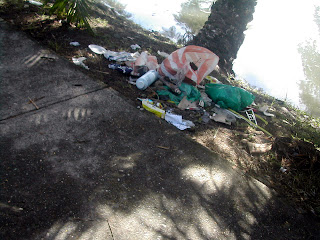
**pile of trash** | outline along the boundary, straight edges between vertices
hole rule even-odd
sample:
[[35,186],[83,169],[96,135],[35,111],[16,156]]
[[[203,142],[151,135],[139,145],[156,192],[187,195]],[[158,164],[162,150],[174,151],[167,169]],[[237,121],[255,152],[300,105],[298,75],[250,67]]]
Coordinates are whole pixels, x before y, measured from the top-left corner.
[[[208,49],[198,46],[191,45],[179,49],[169,54],[158,51],[159,56],[166,57],[160,65],[156,56],[151,55],[146,51],[140,52],[135,50],[142,48],[137,44],[130,46],[136,52],[132,53],[126,52],[117,52],[109,50],[97,45],[92,44],[88,46],[91,51],[97,54],[102,55],[108,60],[115,62],[108,65],[109,68],[116,70],[129,77],[128,83],[132,84],[142,91],[145,91],[148,87],[156,86],[153,91],[157,93],[157,99],[140,99],[143,108],[153,113],[157,116],[164,119],[181,130],[194,127],[194,123],[190,121],[182,119],[181,115],[174,114],[174,109],[166,109],[161,102],[166,101],[173,103],[181,110],[190,110],[202,112],[204,124],[211,120],[230,125],[241,119],[245,121],[252,126],[261,130],[269,136],[273,136],[257,124],[255,112],[260,111],[266,116],[273,117],[274,115],[267,112],[269,106],[263,106],[258,110],[250,106],[254,103],[255,98],[253,94],[241,88],[223,84],[215,78],[209,75],[216,67],[220,58]],[[89,67],[84,64],[85,57],[73,58],[73,62],[89,70]],[[79,46],[79,42],[71,42],[70,45],[75,46]],[[239,113],[243,110],[243,114]]]

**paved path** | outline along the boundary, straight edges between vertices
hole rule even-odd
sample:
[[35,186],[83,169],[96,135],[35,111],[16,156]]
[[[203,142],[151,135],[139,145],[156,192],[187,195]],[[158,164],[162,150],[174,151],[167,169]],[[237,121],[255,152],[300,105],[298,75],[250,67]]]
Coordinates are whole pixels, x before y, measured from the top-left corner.
[[[142,112],[130,105],[116,92],[105,87],[82,73],[79,68],[45,49],[22,33],[16,31],[0,20],[1,102],[0,116],[1,150],[1,192],[0,205],[1,239],[117,239],[275,239],[304,239],[314,233],[312,227],[314,223],[277,198],[273,192],[260,182],[245,176],[216,155],[185,136],[177,129],[147,112]],[[32,98],[39,109],[28,101]]]

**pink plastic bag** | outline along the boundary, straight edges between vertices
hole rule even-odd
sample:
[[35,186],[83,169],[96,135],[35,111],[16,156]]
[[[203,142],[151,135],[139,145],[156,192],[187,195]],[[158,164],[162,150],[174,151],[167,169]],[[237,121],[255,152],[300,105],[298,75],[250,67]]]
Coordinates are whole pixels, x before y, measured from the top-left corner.
[[180,84],[183,80],[194,85],[198,85],[204,78],[214,70],[218,63],[219,57],[209,50],[205,48],[197,46],[191,45],[177,50],[171,53],[161,64],[158,70],[159,74],[163,76],[167,76],[177,84]]
[[141,54],[133,64],[132,62],[130,67],[134,68],[133,69],[133,73],[131,74],[138,74],[138,70],[141,68],[146,68],[146,71],[151,70],[155,70],[158,68],[158,64],[157,59],[155,56],[150,55],[149,56],[147,52],[142,52]]

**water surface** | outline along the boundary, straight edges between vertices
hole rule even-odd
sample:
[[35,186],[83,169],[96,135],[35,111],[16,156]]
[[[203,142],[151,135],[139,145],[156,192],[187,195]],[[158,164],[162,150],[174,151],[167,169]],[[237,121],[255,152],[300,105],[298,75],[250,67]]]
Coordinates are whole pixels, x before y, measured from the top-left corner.
[[[234,70],[237,76],[245,79],[252,85],[262,89],[270,95],[282,100],[285,100],[302,109],[308,111],[315,116],[320,117],[320,17],[319,17],[317,26],[315,13],[316,7],[320,7],[320,0],[308,0],[304,1],[292,0],[259,0],[255,10],[254,19],[248,26],[245,40],[238,53],[238,56],[234,63]],[[160,1],[156,0],[138,0],[134,1],[126,0],[118,0],[127,6],[125,10],[133,14],[132,20],[149,30],[161,31],[163,27],[168,28],[172,26],[176,27],[178,32],[184,31],[181,27],[175,20],[173,16],[181,10],[181,4],[187,0],[164,0]],[[320,16],[320,9],[317,15]]]

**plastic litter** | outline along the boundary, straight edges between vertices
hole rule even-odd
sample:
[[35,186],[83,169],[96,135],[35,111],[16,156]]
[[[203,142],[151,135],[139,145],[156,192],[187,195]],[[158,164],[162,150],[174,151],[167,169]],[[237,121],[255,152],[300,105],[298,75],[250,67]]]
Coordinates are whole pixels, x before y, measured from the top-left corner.
[[284,173],[288,170],[286,168],[282,167],[280,167],[279,171],[280,169],[280,172]]
[[268,132],[268,131],[252,122],[248,119],[241,115],[235,111],[231,109],[227,109],[231,112],[238,118],[240,118],[244,120],[250,125],[259,129],[269,136],[269,137],[273,137],[271,133]]
[[136,85],[136,80],[138,79],[130,77],[129,78],[128,83],[134,85]]
[[29,3],[36,6],[42,6],[43,4],[43,3],[36,1],[32,0],[28,0]]
[[259,111],[263,112],[264,115],[269,117],[273,117],[276,115],[267,112],[267,111],[269,108],[269,106],[265,105],[261,107],[260,106]]
[[159,55],[166,58],[169,57],[169,54],[165,52],[160,52],[159,50],[157,51],[158,55]]
[[210,76],[206,76],[205,79],[209,81],[211,83],[220,83],[221,85],[221,83],[217,78]]
[[255,115],[252,109],[249,109],[245,111],[246,114],[249,120],[253,122],[257,125],[258,125],[256,119]]
[[219,57],[209,50],[205,48],[197,46],[191,45],[177,50],[170,54],[161,64],[159,68],[159,73],[160,75],[169,77],[172,80],[178,85],[183,81],[194,85],[198,85],[203,79],[205,77],[212,72],[218,63]]
[[70,45],[75,46],[80,46],[80,43],[78,42],[70,42]]
[[135,53],[121,52],[116,52],[110,51],[108,50],[104,55],[108,60],[113,61],[125,62],[126,61],[134,61],[138,58],[135,57]]
[[212,105],[212,99],[208,97],[208,96],[205,92],[201,91],[201,93],[200,91],[201,97],[204,103],[203,107],[210,106]]
[[102,47],[97,45],[92,44],[88,46],[91,50],[92,51],[97,54],[103,54],[107,53],[107,50],[106,49]]
[[158,68],[158,64],[156,56],[148,55],[148,52],[144,51],[146,52],[142,52],[140,56],[135,60],[134,64],[132,64],[133,70],[134,68],[133,75],[139,76],[143,76],[142,75],[149,70],[155,70]]
[[107,66],[111,69],[114,69],[124,74],[129,74],[133,71],[132,68],[126,67],[128,66],[124,66],[117,64],[110,64]]
[[159,76],[158,72],[154,70],[150,70],[136,81],[136,85],[138,89],[143,90],[144,90],[154,82],[158,79]]
[[184,96],[182,100],[180,102],[177,107],[182,110],[188,109],[193,110],[199,110],[200,108],[198,106],[197,102],[192,102],[188,100],[187,101],[187,96]]
[[89,67],[84,64],[83,61],[86,60],[86,57],[80,57],[78,58],[72,57],[72,60],[74,64],[81,66],[86,69],[89,70]]
[[160,79],[162,83],[168,87],[168,89],[170,89],[173,93],[177,94],[181,94],[181,90],[179,88],[176,84],[174,84],[166,79],[166,77],[160,76]]
[[212,110],[214,113],[210,118],[215,121],[218,122],[224,123],[228,125],[230,125],[235,122],[236,122],[236,117],[226,109],[218,108],[219,107],[214,107]]
[[142,48],[137,44],[132,45],[130,47],[134,50]]
[[205,91],[212,100],[222,108],[228,108],[232,109],[236,111],[240,111],[247,107],[247,106],[251,105],[255,98],[254,95],[245,90],[244,89],[228,85],[220,84],[206,84],[205,89]]
[[163,106],[159,105],[157,107],[152,100],[148,99],[139,99],[142,100],[142,104],[143,108],[150,112],[154,113],[157,116],[161,118],[165,118],[165,114],[166,114],[164,110],[160,108]]
[[211,118],[210,119],[210,114],[209,113],[205,111],[202,117],[202,121],[205,125],[206,124],[209,122]]
[[191,102],[198,101],[196,100],[201,100],[201,95],[198,89],[191,85],[184,83],[182,83],[179,87],[181,93],[176,95],[177,94],[173,94],[170,90],[169,92],[168,87],[167,90],[158,90],[157,93],[159,95],[169,96],[170,100],[174,102],[177,106],[178,105],[185,95],[186,97],[187,95],[187,100],[189,100]]
[[193,122],[188,120],[183,120],[182,116],[180,115],[178,115],[168,112],[165,115],[165,120],[176,127],[181,130],[186,130],[184,129],[190,128],[195,126]]

